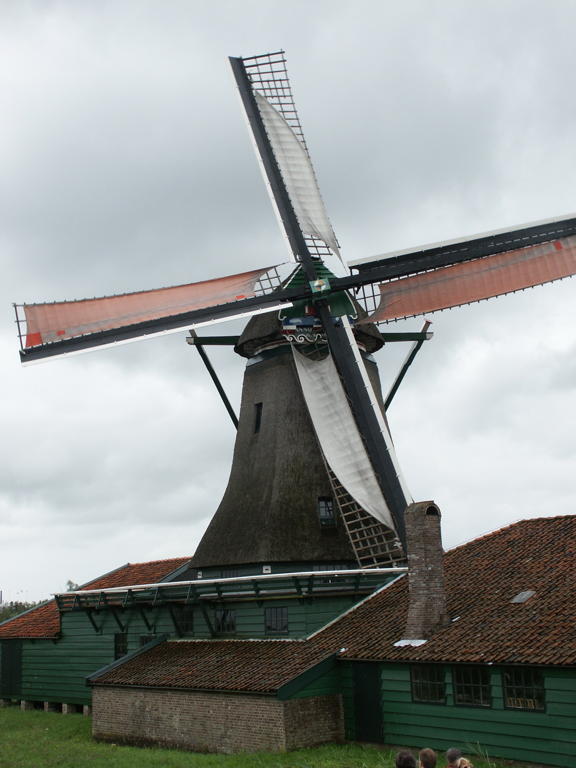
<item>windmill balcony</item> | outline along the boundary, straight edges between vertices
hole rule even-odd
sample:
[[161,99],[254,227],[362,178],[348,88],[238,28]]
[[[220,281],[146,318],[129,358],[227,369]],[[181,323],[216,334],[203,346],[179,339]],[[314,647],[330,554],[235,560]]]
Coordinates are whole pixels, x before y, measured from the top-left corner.
[[362,595],[370,593],[383,584],[407,571],[405,567],[386,568],[330,570],[244,576],[237,577],[135,585],[97,590],[86,590],[62,593],[55,595],[59,610],[63,613],[74,611],[96,611],[109,608],[153,607],[170,604],[197,604],[204,601],[240,600],[263,600],[289,596],[305,598],[328,595],[333,596],[341,594]]

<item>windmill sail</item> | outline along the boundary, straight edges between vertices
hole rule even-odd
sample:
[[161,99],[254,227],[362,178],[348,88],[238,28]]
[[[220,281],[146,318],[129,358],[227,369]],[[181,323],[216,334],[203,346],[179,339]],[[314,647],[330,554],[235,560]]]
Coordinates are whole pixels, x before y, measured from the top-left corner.
[[206,281],[158,289],[83,300],[23,305],[26,329],[21,356],[24,362],[121,342],[213,323],[223,319],[245,316],[268,311],[290,303],[286,298],[281,299],[272,293],[280,281],[274,266]]
[[[362,509],[391,529],[396,530],[394,518],[383,496],[361,436],[351,411],[350,406],[330,353],[322,360],[311,359],[293,349],[295,364],[307,407],[323,453],[330,468],[341,484]],[[393,465],[397,466],[387,427],[383,424],[388,451],[393,454]],[[407,490],[403,489],[408,498]]]
[[255,92],[256,102],[259,110],[285,185],[301,229],[304,234],[318,238],[324,241],[336,255],[340,256],[338,244],[321,197],[311,161],[305,147],[298,139],[295,133],[282,116],[260,93]]
[[291,92],[283,52],[254,57],[230,59],[256,146],[257,153],[274,207],[287,237],[294,257],[302,256],[303,246],[314,255],[328,255],[331,251],[340,258],[339,247],[322,199]]
[[421,272],[513,250],[565,238],[576,234],[576,216],[572,214],[568,216],[556,217],[525,224],[513,229],[505,228],[461,238],[393,252],[349,262],[350,268],[358,270],[358,274],[344,280],[347,288]]
[[381,322],[428,313],[469,303],[476,302],[571,276],[576,273],[576,236],[569,236],[538,245],[512,250],[406,277],[380,284],[380,299],[375,311],[363,322]]

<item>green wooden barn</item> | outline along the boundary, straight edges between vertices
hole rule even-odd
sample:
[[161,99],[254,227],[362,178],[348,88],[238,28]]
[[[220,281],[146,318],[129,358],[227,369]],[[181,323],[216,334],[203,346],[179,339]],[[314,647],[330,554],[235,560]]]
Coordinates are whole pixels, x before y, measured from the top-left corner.
[[[312,589],[333,590],[337,581],[347,594],[325,598],[298,592],[305,582],[300,574],[285,578],[179,579],[186,560],[166,561],[129,566],[0,626],[3,698],[48,708],[67,704],[66,710],[93,702],[95,737],[135,743],[166,743],[185,748],[225,751],[292,748],[324,741],[348,739],[413,747],[431,746],[441,751],[456,744],[471,753],[480,750],[492,756],[563,767],[576,757],[576,658],[573,555],[576,536],[576,516],[525,520],[450,551],[444,557],[448,622],[424,641],[405,639],[410,602],[406,575],[374,589],[378,576],[361,587],[368,595],[352,594],[354,575],[316,573]],[[129,575],[161,579],[151,586],[116,586]],[[222,619],[219,636],[209,636],[205,617],[211,613],[213,620]],[[16,658],[21,658],[21,680],[13,673]],[[267,594],[274,581],[282,594]],[[323,616],[313,607],[317,604],[328,607]],[[171,597],[186,591],[186,600]]]

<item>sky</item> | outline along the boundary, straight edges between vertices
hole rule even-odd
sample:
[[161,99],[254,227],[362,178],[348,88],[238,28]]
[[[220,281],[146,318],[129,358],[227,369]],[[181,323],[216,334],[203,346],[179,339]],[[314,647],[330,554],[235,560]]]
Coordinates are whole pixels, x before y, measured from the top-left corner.
[[[207,2],[196,0],[0,0],[0,30],[0,586],[4,600],[39,600],[65,589],[67,580],[82,583],[123,564],[192,554],[226,487],[235,432],[202,364],[183,333],[24,368],[20,366],[12,303],[73,299],[191,282],[285,261],[287,254],[254,156],[227,59],[284,49],[300,116],[327,208],[346,260],[576,212],[575,2],[518,0],[354,0]],[[449,548],[522,518],[576,513],[574,412],[576,407],[576,281],[566,281],[430,316],[435,337],[422,348],[388,413],[399,461],[414,499],[434,499],[443,511],[443,544]],[[209,354],[237,410],[245,362],[227,349],[211,349]],[[391,384],[408,347],[395,343],[377,353],[384,391]],[[384,330],[419,330],[423,319],[411,319]],[[240,325],[217,325],[214,333],[238,333]]]

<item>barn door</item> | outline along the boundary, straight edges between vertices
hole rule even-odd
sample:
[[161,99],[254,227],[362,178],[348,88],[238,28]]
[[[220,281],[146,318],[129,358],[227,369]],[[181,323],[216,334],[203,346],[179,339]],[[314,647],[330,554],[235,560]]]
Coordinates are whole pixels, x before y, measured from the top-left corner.
[[21,692],[22,650],[22,640],[12,639],[8,640],[3,640],[0,644],[0,697],[9,698],[16,698],[20,696]]
[[380,670],[378,664],[367,662],[356,662],[352,664],[354,688],[354,703],[356,740],[363,742],[384,742],[383,729],[381,683]]

